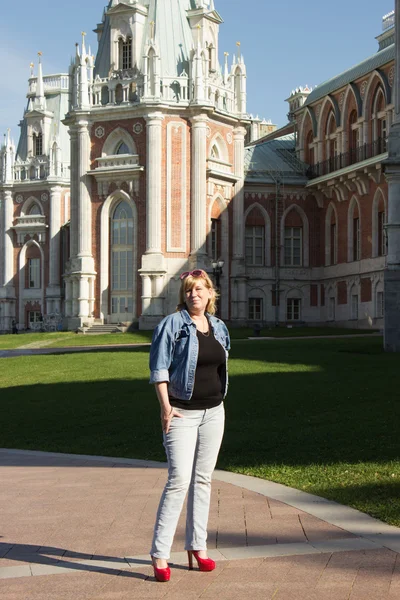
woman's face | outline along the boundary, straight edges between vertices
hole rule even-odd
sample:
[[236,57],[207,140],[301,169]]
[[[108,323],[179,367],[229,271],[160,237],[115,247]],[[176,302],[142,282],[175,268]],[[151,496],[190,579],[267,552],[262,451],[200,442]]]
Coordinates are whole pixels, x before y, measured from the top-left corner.
[[196,314],[201,314],[205,312],[208,303],[212,295],[211,289],[207,288],[203,281],[200,279],[194,281],[194,284],[191,289],[187,290],[185,294],[186,304],[188,308],[189,313]]

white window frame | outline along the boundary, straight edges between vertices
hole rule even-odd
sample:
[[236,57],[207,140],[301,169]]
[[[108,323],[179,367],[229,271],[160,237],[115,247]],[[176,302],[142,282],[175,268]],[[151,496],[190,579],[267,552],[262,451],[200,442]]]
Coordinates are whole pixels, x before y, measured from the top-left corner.
[[249,320],[254,321],[259,320],[257,321],[263,320],[263,297],[252,297],[248,299],[248,316]]
[[[295,267],[299,267],[303,266],[303,227],[290,227],[284,226],[284,266]],[[294,264],[294,240],[300,240],[300,259],[299,264]],[[294,230],[299,230],[299,236],[294,235]],[[288,254],[290,254],[289,261],[287,259]],[[289,251],[287,254],[287,249]]]
[[[261,267],[265,265],[265,225],[245,225],[245,262],[247,266],[256,266]],[[260,246],[257,246],[257,240],[261,240],[261,262],[257,263],[256,260],[256,249]],[[251,240],[251,252],[250,257],[247,250],[248,246],[247,244],[247,240]],[[262,230],[262,234],[257,236],[256,232],[257,227]]]
[[287,298],[286,303],[286,321],[301,321],[301,298]]
[[41,289],[41,258],[29,258],[28,261],[28,285],[29,289]]

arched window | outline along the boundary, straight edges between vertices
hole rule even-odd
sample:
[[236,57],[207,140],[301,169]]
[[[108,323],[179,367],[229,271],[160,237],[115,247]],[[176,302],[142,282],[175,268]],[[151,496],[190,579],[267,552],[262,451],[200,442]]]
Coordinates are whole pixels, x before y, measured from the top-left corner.
[[338,152],[337,144],[336,127],[336,122],[335,117],[333,111],[331,111],[328,117],[326,125],[326,156],[329,161],[329,166],[331,171],[336,169],[336,159]]
[[388,134],[387,127],[387,123],[386,104],[383,89],[379,86],[375,94],[373,105],[373,124],[374,142],[376,154],[384,153],[387,149],[387,138]]
[[284,231],[284,266],[302,266],[303,262],[303,223],[300,215],[296,210],[292,210],[286,217]]
[[122,201],[117,205],[112,216],[111,223],[111,309],[113,322],[123,322],[132,320],[133,316],[133,291],[134,283],[133,279],[134,275],[133,268],[133,214],[132,209],[127,201]]
[[354,197],[350,203],[348,217],[348,261],[357,261],[361,259],[361,227],[359,209],[358,204]]
[[386,209],[384,197],[382,191],[378,189],[373,200],[372,219],[372,257],[383,256],[387,255],[387,238],[385,226],[386,224]]
[[265,220],[259,208],[254,207],[248,215],[246,219],[245,230],[245,261],[248,266],[265,266]]
[[119,69],[132,69],[132,38],[128,37],[126,40],[120,39],[119,42]]
[[326,215],[325,232],[325,263],[327,266],[337,264],[337,239],[338,235],[337,226],[336,213],[333,204],[330,204],[327,211]]
[[109,88],[106,86],[101,88],[101,104],[103,105],[107,105],[109,102]]
[[306,162],[311,166],[315,164],[315,157],[313,141],[314,139],[313,131],[312,130],[307,134],[306,141]]
[[39,206],[37,205],[39,204],[34,203],[30,208],[28,214],[31,216],[36,215],[40,215],[42,214]]
[[360,144],[360,138],[359,140],[360,133],[360,129],[357,125],[358,118],[357,115],[357,111],[353,110],[350,115],[349,120],[348,140],[349,146],[350,164],[353,164],[359,160],[358,156]]
[[115,154],[118,155],[126,154],[130,154],[130,150],[126,143],[125,142],[121,142],[117,147]]
[[216,144],[215,143],[212,147],[211,152],[211,158],[214,159],[220,159],[220,154],[218,148]]
[[43,154],[43,138],[42,133],[37,133],[39,134],[33,134],[33,150],[34,156],[42,156]]

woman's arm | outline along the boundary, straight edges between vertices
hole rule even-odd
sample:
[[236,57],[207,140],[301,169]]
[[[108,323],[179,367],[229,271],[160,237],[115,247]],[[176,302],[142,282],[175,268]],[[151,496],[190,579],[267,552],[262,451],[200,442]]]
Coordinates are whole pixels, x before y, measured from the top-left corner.
[[156,382],[155,387],[156,393],[160,404],[161,412],[161,416],[162,428],[165,433],[168,434],[172,418],[175,417],[181,418],[182,416],[179,412],[174,409],[170,404],[168,393],[168,386],[167,382]]

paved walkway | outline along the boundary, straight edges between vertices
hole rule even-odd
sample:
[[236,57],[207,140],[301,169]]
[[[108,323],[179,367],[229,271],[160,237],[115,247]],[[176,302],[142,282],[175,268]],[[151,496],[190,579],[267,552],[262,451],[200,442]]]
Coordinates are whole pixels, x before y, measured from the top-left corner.
[[7,450],[0,450],[0,598],[7,600],[148,600],[164,598],[168,600],[233,600],[250,596],[252,600],[400,600],[400,529],[386,525],[357,511],[281,485],[249,477],[222,472],[215,472],[209,526],[209,555],[217,560],[217,569],[211,573],[187,570],[182,548],[184,541],[184,515],[180,520],[171,558],[172,578],[168,584],[157,583],[153,578],[148,553],[155,513],[166,477],[165,464],[132,460]]

